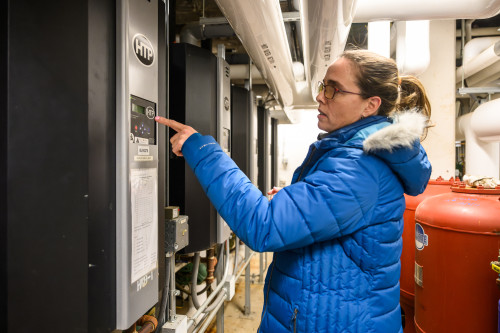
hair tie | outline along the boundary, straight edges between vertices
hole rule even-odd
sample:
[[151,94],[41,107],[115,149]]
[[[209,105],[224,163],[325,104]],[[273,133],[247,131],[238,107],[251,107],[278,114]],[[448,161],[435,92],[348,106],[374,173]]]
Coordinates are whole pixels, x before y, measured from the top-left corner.
[[398,77],[398,85],[400,86],[402,82],[402,78],[400,77]]

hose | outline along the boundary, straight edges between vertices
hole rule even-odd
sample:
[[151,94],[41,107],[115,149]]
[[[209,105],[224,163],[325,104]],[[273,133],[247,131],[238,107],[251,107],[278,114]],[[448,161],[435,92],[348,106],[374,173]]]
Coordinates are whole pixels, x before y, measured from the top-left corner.
[[[188,321],[187,329],[189,330],[195,323],[195,321],[198,317],[201,314],[217,295],[218,293],[223,287],[228,274],[229,266],[229,260],[226,260],[224,267],[224,271],[223,276],[221,280],[214,290],[209,296],[202,306],[198,309]],[[227,241],[225,242],[226,246],[226,256],[228,259],[229,255],[229,242]],[[223,261],[221,260],[220,259],[219,263]],[[223,252],[221,251],[220,256]]]
[[196,252],[194,256],[192,273],[191,284],[191,296],[192,302],[196,309],[200,309],[200,304],[198,300],[196,288],[197,284],[197,280],[200,261],[200,253]]

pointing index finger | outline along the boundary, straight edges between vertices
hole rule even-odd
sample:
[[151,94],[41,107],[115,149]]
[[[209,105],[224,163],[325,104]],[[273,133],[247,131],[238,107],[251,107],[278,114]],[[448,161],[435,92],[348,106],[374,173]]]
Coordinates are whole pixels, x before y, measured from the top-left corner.
[[157,116],[154,120],[161,124],[165,125],[171,128],[177,132],[179,132],[185,128],[187,126],[174,120],[165,118],[163,117]]

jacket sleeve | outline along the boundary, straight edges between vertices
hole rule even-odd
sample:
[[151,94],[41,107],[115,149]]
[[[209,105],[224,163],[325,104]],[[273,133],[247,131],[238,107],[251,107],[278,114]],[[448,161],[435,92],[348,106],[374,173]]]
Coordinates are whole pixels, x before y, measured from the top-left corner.
[[212,137],[194,134],[184,143],[182,151],[187,162],[193,170],[214,206],[238,237],[244,241],[248,246],[256,251],[278,251],[300,247],[349,234],[367,226],[378,196],[378,183],[377,174],[367,165],[359,165],[360,159],[353,159],[348,156],[324,159],[315,172],[304,179],[279,191],[270,201],[257,189],[237,166],[221,149]]

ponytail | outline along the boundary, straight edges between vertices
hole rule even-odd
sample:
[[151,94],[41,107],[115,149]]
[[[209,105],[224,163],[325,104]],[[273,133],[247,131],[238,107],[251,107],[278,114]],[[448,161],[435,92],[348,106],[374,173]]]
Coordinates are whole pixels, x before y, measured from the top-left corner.
[[[418,110],[422,114],[427,117],[429,125],[430,121],[431,113],[431,108],[430,103],[424,88],[421,82],[415,77],[410,75],[400,77],[400,97],[395,112],[400,112],[406,110]],[[424,132],[421,139],[423,141],[427,134],[427,128],[425,128]]]
[[399,111],[411,109],[419,109],[422,114],[429,118],[430,118],[431,114],[431,106],[422,83],[416,77],[412,76],[402,76],[400,85],[400,99],[396,109],[396,111]]

